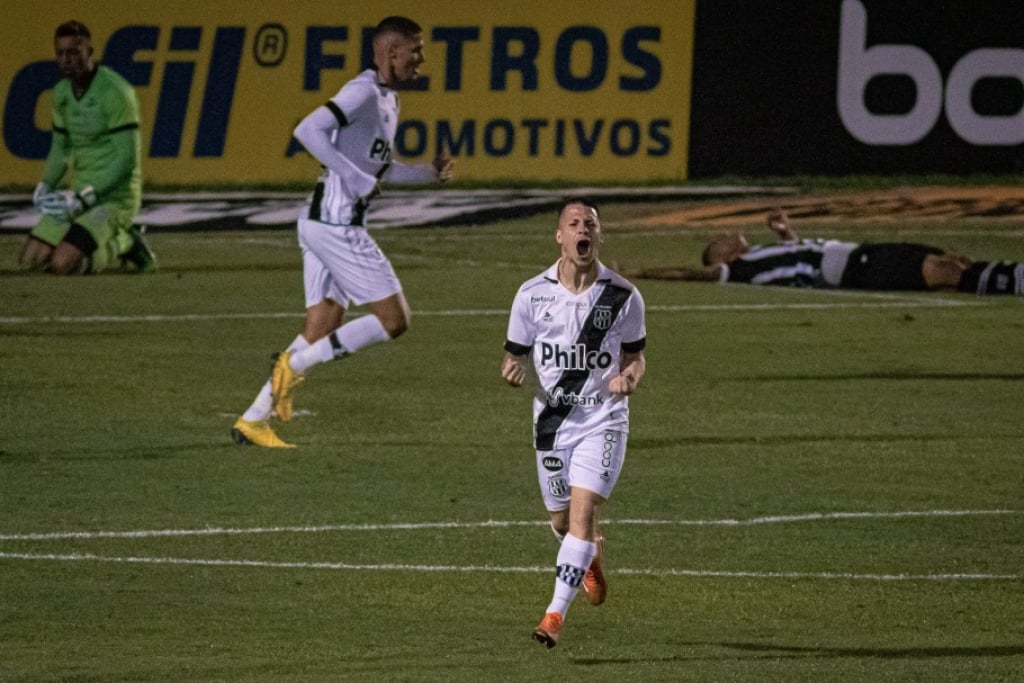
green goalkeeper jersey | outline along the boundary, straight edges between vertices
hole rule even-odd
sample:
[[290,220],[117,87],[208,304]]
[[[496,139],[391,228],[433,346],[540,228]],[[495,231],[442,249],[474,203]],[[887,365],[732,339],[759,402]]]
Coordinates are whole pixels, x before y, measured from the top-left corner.
[[53,137],[42,180],[53,187],[70,171],[69,185],[76,190],[92,185],[100,202],[132,203],[137,211],[141,203],[142,184],[141,167],[140,109],[134,89],[124,78],[108,67],[100,65],[89,87],[81,98],[75,98],[70,80],[61,80],[55,87],[53,94]]

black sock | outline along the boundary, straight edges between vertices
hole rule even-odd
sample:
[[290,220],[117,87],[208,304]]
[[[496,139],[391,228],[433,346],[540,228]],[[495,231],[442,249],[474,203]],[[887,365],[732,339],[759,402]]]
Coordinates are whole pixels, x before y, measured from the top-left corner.
[[962,275],[958,287],[959,291],[968,292],[974,292],[980,295],[997,295],[1020,294],[1024,293],[1024,263],[1017,263],[1009,261],[995,261],[991,262],[974,262]]

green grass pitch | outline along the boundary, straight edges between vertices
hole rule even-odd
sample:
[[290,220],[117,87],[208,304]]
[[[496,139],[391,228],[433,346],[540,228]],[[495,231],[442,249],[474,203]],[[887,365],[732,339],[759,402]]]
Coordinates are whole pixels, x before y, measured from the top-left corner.
[[[570,610],[559,647],[549,652],[529,638],[551,594],[555,549],[535,485],[528,392],[505,387],[498,374],[508,306],[518,285],[556,259],[553,216],[483,226],[375,232],[402,279],[415,316],[405,338],[312,370],[296,397],[297,418],[279,433],[300,448],[281,452],[234,446],[228,430],[268,375],[271,356],[300,330],[302,296],[299,254],[291,231],[152,234],[162,271],[152,276],[105,275],[71,280],[18,274],[12,266],[21,236],[0,238],[0,494],[0,679],[7,681],[493,681],[1011,681],[1024,669],[1024,301],[955,294],[861,294],[639,281],[648,306],[648,376],[632,401],[633,422],[626,467],[606,511],[609,602],[596,609],[579,598]],[[674,227],[640,229],[626,226],[637,207],[607,206],[604,261],[653,265],[693,263],[706,233]],[[1019,223],[902,226],[898,238],[938,243],[984,258],[1022,258]],[[844,226],[845,235],[876,239],[888,227]]]

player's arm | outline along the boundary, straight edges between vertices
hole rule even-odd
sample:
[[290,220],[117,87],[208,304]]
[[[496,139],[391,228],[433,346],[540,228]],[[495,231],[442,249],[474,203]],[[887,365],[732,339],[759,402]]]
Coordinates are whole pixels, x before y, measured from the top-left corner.
[[344,113],[332,100],[325,105],[319,107],[308,115],[296,126],[293,135],[305,148],[308,152],[322,164],[336,173],[342,178],[346,186],[358,197],[368,197],[375,193],[377,186],[377,178],[373,175],[362,171],[337,150],[332,143],[332,135],[343,126],[347,124]]
[[[138,124],[131,124],[109,133],[113,153],[109,159],[109,163],[89,174],[88,178],[76,182],[75,190],[85,201],[87,207],[101,200],[113,191],[125,185],[131,178],[137,162],[136,152],[141,144]],[[93,197],[88,196],[91,191]]]
[[41,182],[52,188],[57,186],[67,171],[69,155],[69,138],[66,131],[55,129],[52,134],[51,143],[44,165]]
[[768,214],[767,221],[769,227],[778,237],[781,242],[795,242],[799,240],[798,234],[790,227],[787,213],[782,209],[777,207]]
[[447,182],[453,178],[455,163],[445,145],[430,164],[409,164],[393,159],[392,164],[385,176],[386,181],[396,183],[418,184],[441,183]]
[[58,197],[53,191],[58,185],[64,176],[68,168],[69,150],[69,138],[65,129],[58,127],[55,123],[51,138],[51,143],[44,164],[41,179],[33,193],[33,204],[36,210],[44,213],[52,210],[51,205],[58,201]]
[[646,360],[643,350],[630,352],[626,350],[622,355],[619,375],[611,379],[609,383],[609,391],[614,394],[628,396],[634,392],[645,374],[646,368]]
[[510,385],[514,387],[520,386],[524,383],[528,369],[530,347],[506,340],[505,353],[501,367],[502,378]]

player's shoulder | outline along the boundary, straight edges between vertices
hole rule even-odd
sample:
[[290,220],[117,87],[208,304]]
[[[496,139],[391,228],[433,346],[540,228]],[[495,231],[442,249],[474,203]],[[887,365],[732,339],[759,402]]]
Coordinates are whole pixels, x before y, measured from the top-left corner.
[[535,292],[541,290],[547,290],[557,285],[557,280],[553,279],[548,271],[544,272],[534,276],[523,282],[519,289],[519,293],[526,293]]
[[350,95],[355,93],[368,94],[376,91],[378,87],[376,75],[373,70],[368,69],[361,72],[344,84],[339,92],[339,95],[343,93]]
[[125,77],[112,68],[101,63],[97,68],[97,75],[96,80],[106,87],[118,90],[127,91],[135,90]]
[[615,287],[639,294],[637,286],[621,275],[602,264],[599,274],[599,279],[603,281],[606,286]]

